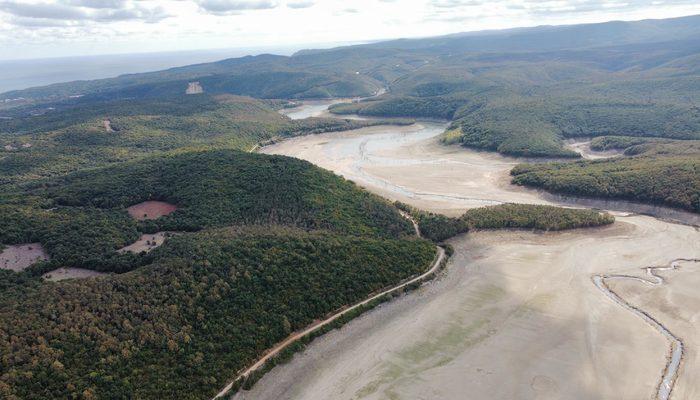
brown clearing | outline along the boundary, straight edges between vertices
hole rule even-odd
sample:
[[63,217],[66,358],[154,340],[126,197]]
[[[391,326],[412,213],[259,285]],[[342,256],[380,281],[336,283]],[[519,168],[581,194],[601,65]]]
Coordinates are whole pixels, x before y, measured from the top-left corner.
[[0,253],[0,268],[16,271],[21,271],[39,261],[48,260],[48,256],[41,245],[38,243],[31,243],[27,244],[24,244],[9,246]]
[[163,216],[168,215],[177,210],[177,206],[172,204],[160,201],[147,201],[133,205],[127,208],[128,213],[136,220],[151,220],[159,218]]
[[137,254],[143,252],[149,252],[154,249],[160,246],[165,242],[166,238],[173,234],[170,232],[158,232],[153,234],[145,234],[140,237],[137,241],[123,248],[118,250],[119,253],[131,252]]
[[42,278],[49,281],[60,281],[70,279],[82,279],[87,278],[108,275],[106,273],[80,268],[60,268],[49,272],[42,275]]

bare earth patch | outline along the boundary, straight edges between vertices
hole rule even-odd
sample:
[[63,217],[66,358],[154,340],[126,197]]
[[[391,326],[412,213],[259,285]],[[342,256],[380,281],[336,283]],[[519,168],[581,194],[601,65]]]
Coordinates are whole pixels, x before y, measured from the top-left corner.
[[189,95],[195,94],[199,94],[204,93],[203,87],[201,86],[200,82],[196,81],[197,82],[189,82],[185,93]]
[[103,121],[103,125],[106,132],[114,132],[114,130],[111,125],[111,120],[109,119],[104,119]]
[[119,253],[124,253],[129,252],[137,254],[143,252],[149,252],[154,249],[160,246],[165,242],[166,238],[173,234],[170,232],[159,232],[152,234],[145,234],[141,236],[139,240],[123,248],[118,250]]
[[87,278],[108,275],[106,273],[80,268],[61,268],[51,271],[42,275],[42,278],[49,281],[60,281],[70,279],[82,279]]
[[0,268],[16,271],[21,271],[39,261],[43,261],[48,260],[48,256],[41,245],[38,243],[27,244],[8,246],[0,255]]
[[169,203],[158,201],[148,201],[133,205],[127,209],[128,213],[137,220],[153,220],[172,213],[177,210],[177,206]]

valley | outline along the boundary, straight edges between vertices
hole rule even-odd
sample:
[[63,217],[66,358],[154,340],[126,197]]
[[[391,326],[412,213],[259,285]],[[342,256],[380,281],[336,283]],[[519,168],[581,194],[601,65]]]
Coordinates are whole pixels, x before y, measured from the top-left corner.
[[[11,400],[75,399],[280,400],[630,399],[681,400],[698,398],[700,279],[700,15],[683,14],[663,19],[549,25],[456,33],[299,51],[291,55],[260,54],[95,80],[67,82],[0,93],[0,355],[0,398]],[[336,18],[361,18],[359,9],[333,10],[311,2],[180,2],[154,7],[130,0],[99,5],[55,0],[18,7],[0,3],[0,20],[58,5],[107,26],[132,12],[158,29],[174,22],[179,7],[211,27],[273,31],[300,15],[315,15],[284,38],[293,40],[323,19],[317,33],[329,39],[343,31]],[[437,26],[436,14],[451,18],[481,2],[436,2],[413,16]],[[248,27],[231,22],[237,18],[265,17],[278,12],[285,20]],[[50,27],[58,32],[90,25],[70,19]],[[410,6],[378,17],[391,26]],[[28,19],[24,29],[42,31],[46,22]],[[661,10],[670,6],[655,2],[647,7]],[[395,3],[380,1],[386,11]]]
[[[622,274],[650,266],[669,264],[673,258],[692,258],[700,254],[700,233],[697,228],[627,212],[618,212],[613,226],[558,233],[502,232],[491,231],[473,232],[448,241],[456,250],[442,277],[411,294],[384,305],[317,340],[286,365],[275,368],[249,392],[242,392],[235,398],[251,400],[270,399],[362,399],[409,398],[453,399],[466,392],[495,399],[535,399],[558,398],[585,399],[611,398],[630,399],[655,396],[671,345],[655,328],[602,293],[594,283],[593,276]],[[497,155],[438,146],[436,139],[444,125],[421,122],[412,128],[376,127],[337,134],[295,138],[263,148],[262,152],[296,156],[332,170],[378,194],[429,211],[455,215],[468,208],[503,202],[557,204],[534,191],[509,184],[508,172],[518,161]],[[669,271],[669,283],[651,291],[644,282],[610,282],[625,289],[621,296],[644,310],[650,303],[646,298],[661,289],[665,301],[648,311],[660,322],[674,327],[685,319],[676,310],[690,310],[691,315],[697,315],[700,297],[685,290]],[[693,367],[684,372],[682,364],[676,385],[687,394],[699,390],[691,376]],[[683,264],[679,271],[690,274],[693,266]],[[695,358],[695,348],[686,350],[684,357]],[[687,339],[694,341],[694,334],[685,331]]]

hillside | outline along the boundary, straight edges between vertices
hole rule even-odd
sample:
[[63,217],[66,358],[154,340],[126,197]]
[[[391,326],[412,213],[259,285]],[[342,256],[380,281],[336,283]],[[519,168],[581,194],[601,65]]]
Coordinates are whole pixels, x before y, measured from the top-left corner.
[[[158,231],[197,231],[205,228],[235,225],[287,225],[309,230],[330,230],[346,234],[396,238],[411,233],[411,225],[390,206],[378,198],[358,189],[352,184],[306,162],[277,156],[265,156],[228,150],[220,150],[154,157],[97,170],[89,170],[0,192],[0,243],[9,244],[40,242],[52,260],[43,270],[65,265],[108,271],[125,271],[139,265],[142,261],[130,254],[119,254],[114,251],[136,240],[140,233],[154,233]],[[127,207],[150,200],[164,201],[177,206],[175,213],[153,220],[136,221],[127,214]]]
[[448,143],[490,150],[517,156],[536,156],[577,157],[563,147],[562,139],[581,136],[620,135],[696,139],[700,137],[700,118],[695,106],[700,100],[696,65],[691,60],[700,53],[698,41],[679,41],[594,48],[585,50],[563,50],[544,52],[479,53],[445,56],[437,62],[426,63],[419,71],[405,75],[391,83],[389,94],[359,103],[335,105],[331,110],[339,115],[353,113],[376,116],[409,116],[451,119],[454,133]]
[[258,144],[275,138],[349,129],[380,123],[382,121],[348,121],[324,118],[311,118],[294,122],[276,111],[286,102],[265,102],[247,97],[227,95],[216,96],[201,94],[190,96],[180,96],[155,99],[90,101],[80,99],[65,103],[56,103],[54,109],[40,113],[29,113],[25,109],[12,110],[13,119],[0,120],[0,185],[59,175],[85,168],[99,167],[162,153],[176,152],[186,149],[222,149],[249,150]]
[[[124,75],[116,78],[65,83],[0,94],[0,100],[25,99],[8,103],[8,105],[53,101],[79,95],[96,98],[135,97],[153,97],[185,93],[189,81],[199,81],[205,92],[213,94],[228,93],[263,98],[313,98],[369,96],[383,86],[391,86],[399,80],[423,71],[424,67],[448,64],[466,54],[490,53],[497,58],[502,54],[548,52],[616,46],[637,45],[677,41],[694,41],[700,34],[700,16],[630,22],[613,22],[568,26],[546,26],[498,31],[474,32],[422,39],[401,40],[316,51],[301,51],[291,57],[271,55],[250,56],[182,67],[148,73]],[[604,56],[624,61],[626,57],[609,53]]]
[[[237,371],[292,332],[337,309],[424,270],[434,258],[435,246],[414,236],[412,226],[390,203],[357,188],[354,184],[303,161],[282,157],[221,150],[152,157],[0,191],[0,244],[9,245],[31,242],[44,247],[50,259],[18,272],[0,270],[0,348],[3,354],[14,354],[1,360],[0,392],[4,398],[40,399],[51,398],[165,398],[208,399]],[[147,253],[117,252],[142,234],[162,229],[175,231],[163,245]],[[36,277],[60,267],[84,268],[121,273],[86,279],[48,282]],[[176,211],[165,217],[143,220],[127,213],[127,207],[149,200],[170,201]]]
[[423,270],[432,260],[435,247],[424,241],[351,237],[330,233],[311,233],[294,229],[264,227],[213,231],[175,238],[159,251],[159,261],[129,273],[101,278],[50,283],[29,283],[0,293],[0,348],[4,354],[14,354],[0,361],[4,373],[0,381],[0,391],[6,399],[86,398],[210,399],[237,371],[290,333],[342,306],[362,299],[370,293]]
[[525,51],[548,51],[574,48],[578,49],[604,46],[666,41],[670,40],[694,38],[700,35],[699,16],[684,17],[657,20],[651,19],[631,22],[623,21],[614,21],[599,23],[571,25],[545,26],[459,33],[436,37],[392,40],[331,50],[306,50],[298,52],[297,55],[310,55],[354,48],[420,50],[439,53],[450,52],[502,52]]
[[512,183],[541,188],[557,193],[580,196],[627,200],[678,208],[693,212],[700,213],[700,142],[696,141],[647,142],[623,141],[617,139],[599,143],[610,143],[607,148],[613,147],[623,148],[629,157],[592,161],[581,161],[573,163],[551,163],[519,165],[511,171]]

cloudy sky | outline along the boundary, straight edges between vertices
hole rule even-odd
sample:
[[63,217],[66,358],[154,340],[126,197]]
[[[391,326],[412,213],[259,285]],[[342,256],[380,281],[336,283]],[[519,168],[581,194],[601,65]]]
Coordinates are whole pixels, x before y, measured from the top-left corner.
[[222,48],[256,48],[364,41],[389,38],[426,36],[467,31],[547,24],[563,24],[606,21],[616,19],[630,20],[700,14],[700,0],[379,0],[0,0],[0,59],[13,59],[81,55]]

